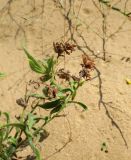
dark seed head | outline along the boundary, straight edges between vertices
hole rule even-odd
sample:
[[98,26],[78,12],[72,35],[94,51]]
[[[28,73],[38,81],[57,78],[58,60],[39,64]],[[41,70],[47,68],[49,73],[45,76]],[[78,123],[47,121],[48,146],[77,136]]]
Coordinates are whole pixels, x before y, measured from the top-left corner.
[[105,150],[105,153],[108,153],[108,150]]
[[102,145],[105,146],[106,146],[106,143],[104,141]]
[[23,98],[19,98],[21,99],[17,99],[16,102],[17,104],[23,107],[26,107],[27,105]]

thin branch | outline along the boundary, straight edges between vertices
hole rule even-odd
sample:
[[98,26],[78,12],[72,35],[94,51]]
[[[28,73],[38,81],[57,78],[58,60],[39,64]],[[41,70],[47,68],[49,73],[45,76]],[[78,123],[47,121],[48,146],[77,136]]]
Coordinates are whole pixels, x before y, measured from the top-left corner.
[[111,120],[112,125],[114,125],[118,130],[124,142],[126,147],[128,148],[128,145],[123,133],[121,129],[117,123],[113,118],[110,113],[107,107],[107,105],[104,101],[103,99],[102,84],[101,73],[98,68],[95,68],[96,71],[98,75],[99,83],[99,93],[100,97],[98,105],[100,109],[100,107],[102,104],[106,112],[107,117]]
[[92,1],[94,5],[100,13],[102,17],[102,35],[103,33],[102,39],[102,43],[103,57],[104,62],[106,59],[106,52],[107,54],[106,49],[106,34],[107,30],[106,23],[106,14],[104,12],[104,8],[102,11],[95,2],[94,0],[92,0]]
[[126,13],[126,12],[125,8],[123,12],[121,9],[111,5],[109,2],[107,3],[106,4],[104,0],[99,0],[99,2],[103,4],[107,7],[110,8],[115,11],[120,13],[125,16],[129,18],[131,18],[131,12]]

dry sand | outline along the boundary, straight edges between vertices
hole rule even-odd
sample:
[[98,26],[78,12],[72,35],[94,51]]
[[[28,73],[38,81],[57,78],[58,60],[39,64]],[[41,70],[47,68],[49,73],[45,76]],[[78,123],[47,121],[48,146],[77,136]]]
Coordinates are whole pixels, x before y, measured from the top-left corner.
[[[84,0],[79,13],[79,8],[82,0],[72,0],[72,5],[74,1],[74,7],[71,8],[71,13],[69,16],[73,22],[73,26],[77,25],[78,29],[77,32],[74,28],[74,38],[84,51],[94,59],[97,68],[99,72],[95,70],[92,76],[96,76],[100,71],[100,76],[88,82],[80,89],[76,99],[86,103],[89,111],[83,112],[76,106],[69,106],[65,111],[68,117],[55,119],[46,128],[50,135],[41,145],[41,149],[44,160],[127,160],[131,160],[131,85],[127,85],[125,79],[127,78],[131,79],[131,20],[120,13],[111,9],[105,10],[106,18],[106,43],[105,47],[106,53],[106,61],[103,60],[94,56],[94,53],[100,57],[103,57],[102,39],[103,35],[102,26],[103,20],[100,13],[91,0]],[[22,49],[22,44],[26,43],[28,49],[32,55],[38,58],[43,58],[48,55],[54,54],[52,43],[54,42],[61,41],[64,31],[64,22],[65,24],[65,32],[68,28],[68,22],[64,18],[62,14],[64,13],[55,0],[16,0],[8,2],[10,0],[0,0],[0,71],[7,73],[7,77],[0,81],[0,110],[5,111],[9,111],[12,117],[20,112],[20,108],[17,106],[15,101],[24,94],[26,82],[30,79],[36,77],[35,73],[32,73],[28,66],[27,60]],[[74,68],[73,73],[77,73],[77,69],[81,61],[81,50],[76,50],[70,57],[66,56],[66,69]],[[108,154],[101,150],[101,146],[104,141],[108,148]],[[116,6],[124,10],[125,0],[121,0]],[[131,0],[129,0],[127,4],[127,11],[131,11]],[[78,15],[77,20],[73,15],[73,10]],[[64,39],[67,40],[70,36],[69,32]],[[66,11],[69,9],[68,0],[67,0]],[[64,0],[59,0],[64,7]],[[101,104],[99,108],[99,103],[102,94]],[[28,150],[22,153],[23,155],[28,153]],[[67,143],[70,137],[71,135],[71,142]],[[117,2],[112,0],[114,5]],[[88,47],[90,47],[92,51],[90,51]]]

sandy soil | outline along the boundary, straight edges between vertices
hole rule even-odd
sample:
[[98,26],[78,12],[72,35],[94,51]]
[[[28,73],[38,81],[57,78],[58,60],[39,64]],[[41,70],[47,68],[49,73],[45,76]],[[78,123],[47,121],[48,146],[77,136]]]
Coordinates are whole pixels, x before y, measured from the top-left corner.
[[[131,85],[127,85],[125,79],[127,78],[131,79],[131,20],[127,17],[116,11],[103,7],[104,12],[106,17],[104,23],[102,16],[97,7],[93,4],[92,0],[71,0],[72,5],[70,11],[69,8],[69,1],[66,2],[66,8],[65,5],[64,0],[59,0],[64,8],[64,11],[61,7],[55,0],[22,0],[16,1],[4,0],[0,0],[0,71],[7,73],[8,76],[4,79],[0,81],[0,110],[5,111],[9,111],[12,117],[20,112],[20,108],[16,104],[16,100],[24,94],[26,81],[37,76],[31,72],[28,66],[27,60],[22,49],[22,44],[26,44],[31,54],[38,58],[43,58],[48,55],[54,54],[52,43],[55,42],[70,38],[69,23],[62,15],[69,11],[69,20],[71,19],[73,27],[71,30],[75,42],[79,45],[81,50],[76,50],[70,57],[66,56],[66,68],[69,69],[74,67],[73,73],[77,73],[77,69],[81,61],[81,55],[83,50],[94,59],[97,68],[93,73],[92,77],[97,76],[96,78],[88,82],[80,89],[76,99],[80,100],[86,103],[89,111],[83,112],[76,106],[70,106],[65,111],[68,117],[55,119],[46,128],[50,135],[41,145],[41,149],[44,160],[127,160],[131,160]],[[126,0],[121,0],[116,6],[124,10]],[[107,145],[108,153],[101,151],[101,146],[104,141]],[[102,60],[103,54],[103,43],[105,41],[106,62]],[[131,1],[129,0],[127,4],[127,11],[131,11]],[[103,22],[106,26],[105,34],[103,34]],[[68,32],[64,38],[62,38],[64,34],[64,30]],[[111,0],[112,4],[118,2]],[[70,137],[71,141],[68,143]],[[75,13],[76,17],[72,14]],[[103,42],[104,35],[105,37]]]

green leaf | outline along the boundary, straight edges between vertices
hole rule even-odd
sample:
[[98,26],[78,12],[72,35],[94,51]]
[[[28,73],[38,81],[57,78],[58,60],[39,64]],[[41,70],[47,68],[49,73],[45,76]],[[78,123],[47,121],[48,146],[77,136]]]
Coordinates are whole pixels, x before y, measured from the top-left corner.
[[60,91],[64,93],[68,92],[72,92],[70,93],[74,92],[70,89],[72,88],[67,88],[60,90]]
[[79,82],[75,81],[71,81],[69,82],[72,92],[76,91],[79,85]]
[[54,64],[53,57],[52,57],[48,59],[47,60],[47,66],[49,67],[47,67],[49,70],[50,72],[51,70],[52,69]]
[[64,93],[59,91],[56,95],[56,96],[60,98],[60,99],[65,97],[65,94]]
[[29,137],[28,140],[29,144],[31,147],[36,157],[36,160],[42,160],[41,157],[40,152],[35,146],[33,143],[32,138]]
[[6,76],[6,74],[1,72],[0,73],[0,78],[2,78]]
[[23,130],[25,129],[25,125],[20,123],[11,123],[9,124],[4,125],[0,128],[5,128],[10,126],[13,127],[19,128]]
[[[10,121],[9,113],[5,112],[3,114],[5,115],[6,119],[6,123],[7,125],[11,122]],[[5,134],[4,137],[4,141],[8,136],[10,128],[10,126],[9,126],[7,127],[6,128]]]
[[45,97],[48,97],[48,93],[49,87],[47,86],[45,86],[42,91]]
[[100,0],[98,1],[106,4],[111,2],[107,0],[106,0]]
[[[12,155],[15,153],[16,150],[16,146],[15,146],[11,144],[8,148],[6,146],[6,150],[4,152],[4,157],[6,157],[6,159],[10,160],[12,160],[8,158],[13,156]],[[5,160],[5,159],[4,158],[4,160]]]
[[29,60],[29,63],[32,70],[38,73],[43,74],[44,74],[45,70],[43,69],[42,68],[39,64],[39,66],[34,63],[33,61]]
[[45,117],[36,117],[35,119],[36,121],[43,120],[46,122],[48,121],[49,117],[47,116]]
[[33,93],[35,94],[31,94],[28,96],[33,97],[42,99],[46,98],[44,95],[40,94]]
[[59,88],[57,94],[56,93],[57,97],[61,98],[59,99],[64,99],[67,95],[64,93],[68,93],[73,94],[73,91],[69,88],[67,88],[63,89]]
[[33,56],[30,55],[28,51],[24,48],[23,48],[26,55],[27,55],[29,62],[29,64],[32,70],[38,73],[43,74],[45,73],[45,69],[44,68],[40,63],[39,61],[38,63],[37,59],[36,61],[34,57],[33,59]]
[[54,57],[50,57],[52,58],[45,59],[42,64],[43,65],[45,69],[45,73],[43,79],[43,81],[47,81],[53,77],[54,69],[54,65],[56,64],[56,60],[55,62]]
[[9,113],[5,112],[2,113],[5,115],[6,119],[6,123],[9,124],[10,120]]
[[50,115],[51,115],[55,113],[59,112],[63,109],[62,105],[60,105],[55,108],[51,110]]
[[17,143],[17,139],[13,137],[9,137],[8,140],[9,143],[15,145],[16,147]]
[[28,116],[27,124],[29,128],[29,130],[33,127],[36,122],[35,118],[37,117],[31,113],[29,113]]
[[79,105],[80,106],[85,110],[87,110],[88,109],[86,105],[81,102],[75,101],[68,101],[68,103],[74,103]]
[[1,148],[1,147],[3,144],[4,139],[5,129],[0,129],[0,150]]
[[38,106],[42,108],[45,109],[51,109],[56,107],[60,105],[61,104],[61,100],[59,99],[49,102],[47,102],[41,105]]
[[45,82],[49,80],[49,78],[50,80],[52,76],[48,73],[50,72],[47,73],[46,71],[47,74],[44,75],[42,81]]

